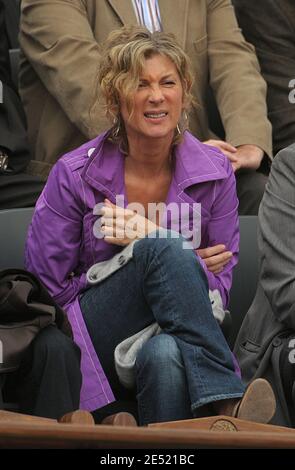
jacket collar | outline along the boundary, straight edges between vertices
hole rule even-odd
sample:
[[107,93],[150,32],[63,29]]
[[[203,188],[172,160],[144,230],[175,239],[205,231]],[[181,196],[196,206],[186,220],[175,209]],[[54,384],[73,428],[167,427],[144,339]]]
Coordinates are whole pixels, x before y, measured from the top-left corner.
[[107,0],[108,2],[116,13],[122,23],[122,25],[130,25],[137,24],[137,21],[135,13],[132,2],[131,0],[127,1],[117,0]]
[[92,153],[82,172],[82,178],[91,186],[104,194],[113,202],[115,201],[116,194],[124,194],[124,156],[120,151],[117,145],[114,144],[108,140],[109,131],[106,131],[98,136],[97,140],[91,143],[95,144],[95,149]]
[[[187,31],[187,23],[189,0],[183,0],[180,2],[173,2],[173,14],[171,10],[171,0],[158,0],[161,19],[162,26],[164,31],[172,31],[183,48],[185,48],[186,35]],[[114,0],[107,0],[120,19],[123,25],[129,25],[137,23],[136,17],[133,6],[132,1]]]
[[[175,169],[173,177],[173,182],[179,189],[181,193],[186,189],[192,185],[208,181],[213,181],[223,179],[227,177],[227,173],[222,164],[219,151],[212,147],[209,147],[199,141],[187,131],[182,142],[176,149],[175,154]],[[114,203],[117,194],[124,194],[124,156],[120,151],[118,147],[107,139],[108,135],[108,131],[99,136],[94,143],[95,149],[91,155],[82,172],[82,177],[89,185],[103,193]]]
[[179,187],[183,190],[195,184],[209,181],[213,181],[226,178],[228,174],[221,164],[220,153],[216,148],[210,147],[202,143],[191,134],[186,132],[182,143],[176,148],[175,155],[175,170],[174,177]]

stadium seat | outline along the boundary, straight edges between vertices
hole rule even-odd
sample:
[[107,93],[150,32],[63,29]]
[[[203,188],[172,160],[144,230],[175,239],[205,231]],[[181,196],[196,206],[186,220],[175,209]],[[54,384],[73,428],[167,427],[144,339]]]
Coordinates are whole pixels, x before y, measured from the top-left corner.
[[4,210],[0,211],[0,269],[13,268],[23,268],[24,264],[24,249],[27,230],[31,220],[34,208],[24,208],[18,209]]

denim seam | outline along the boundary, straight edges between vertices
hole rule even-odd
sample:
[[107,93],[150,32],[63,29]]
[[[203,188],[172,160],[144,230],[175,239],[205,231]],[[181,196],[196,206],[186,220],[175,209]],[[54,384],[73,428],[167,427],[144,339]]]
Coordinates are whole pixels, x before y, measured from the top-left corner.
[[[139,397],[138,399],[139,393],[137,393],[136,396],[138,408],[139,416],[141,419],[141,413],[144,423],[144,424],[149,422],[149,418],[148,415],[144,402],[144,400],[140,400],[140,407],[139,404]],[[146,386],[144,381],[136,372],[137,386],[137,392],[139,389],[142,390],[146,387],[144,386]]]
[[199,381],[198,383],[200,387],[201,385],[203,393],[204,392],[207,392],[208,388],[206,384],[207,384],[207,380],[202,376],[201,375],[199,370],[198,363],[196,359],[196,356],[198,352],[196,348],[198,348],[198,346],[195,346],[194,351],[194,374],[198,380]]
[[217,401],[231,399],[239,398],[243,397],[244,394],[245,393],[241,392],[239,393],[223,394],[215,395],[205,398],[199,400],[195,402],[191,405],[191,410],[194,411],[198,408],[205,405],[210,404]]

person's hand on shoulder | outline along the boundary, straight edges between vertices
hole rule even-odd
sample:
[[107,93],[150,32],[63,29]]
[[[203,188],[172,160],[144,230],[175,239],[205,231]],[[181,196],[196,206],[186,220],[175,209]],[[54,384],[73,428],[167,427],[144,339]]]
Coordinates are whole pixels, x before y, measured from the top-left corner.
[[249,144],[245,144],[237,147],[237,152],[235,155],[238,161],[232,162],[233,169],[235,172],[241,169],[248,169],[257,170],[259,167],[263,158],[264,154],[263,150],[257,146]]
[[259,147],[255,145],[250,144],[246,144],[235,147],[224,141],[211,139],[203,142],[204,144],[216,147],[230,160],[232,164],[233,170],[235,172],[241,169],[250,169],[257,170],[261,163],[264,154],[263,150]]
[[237,150],[234,146],[224,141],[211,139],[203,142],[204,144],[218,148],[224,155],[226,155],[231,162],[237,162],[237,158],[236,157]]

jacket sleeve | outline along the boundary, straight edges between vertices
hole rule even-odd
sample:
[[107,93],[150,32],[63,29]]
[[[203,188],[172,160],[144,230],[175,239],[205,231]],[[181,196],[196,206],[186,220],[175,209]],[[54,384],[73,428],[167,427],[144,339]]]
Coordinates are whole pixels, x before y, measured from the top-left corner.
[[287,98],[291,90],[290,82],[295,76],[295,4],[294,0],[270,1],[254,1],[249,4],[249,0],[234,0],[233,2],[239,24],[247,41],[255,46],[262,73],[268,85],[267,102],[269,118],[273,126],[274,153],[288,146],[294,142],[295,128],[295,105]]
[[0,79],[2,83],[11,84],[10,70],[9,53],[9,45],[7,36],[6,32],[5,21],[5,13],[3,4],[1,0],[0,1]]
[[295,144],[281,151],[275,158],[260,209],[258,238],[260,257],[260,277],[259,281],[270,303],[273,313],[278,320],[294,330],[295,326],[295,252],[294,248],[295,238],[295,194],[294,190],[295,172]]
[[207,0],[208,14],[208,46],[210,82],[213,89],[226,133],[226,140],[235,146],[246,144],[256,145],[263,149],[268,156],[272,157],[272,138],[271,125],[267,118],[266,95],[266,84],[260,73],[259,66],[254,47],[245,41],[238,26],[233,7],[230,0]]
[[69,119],[87,138],[91,139],[99,133],[96,128],[99,106],[94,106],[97,101],[96,93],[97,85],[97,76],[100,56],[99,47],[94,37],[87,15],[85,2],[81,0],[57,0],[53,2],[49,0],[22,0],[20,35],[20,42],[22,50],[42,82],[49,92],[57,101]]
[[0,0],[0,149],[4,149],[8,153],[9,159],[9,171],[18,172],[24,170],[28,163],[30,158],[26,133],[25,118],[20,99],[15,89],[11,78],[11,74],[9,56],[9,44],[5,20],[5,12],[3,2]]
[[76,272],[79,261],[79,251],[82,238],[82,224],[83,218],[82,207],[75,193],[75,188],[73,177],[64,161],[60,160],[54,167],[50,174],[46,185],[37,203],[33,218],[28,233],[26,248],[25,264],[27,269],[38,276],[58,304],[62,306],[73,300],[80,290],[84,288],[87,283],[85,274]]
[[210,290],[218,289],[222,298],[224,308],[228,307],[230,290],[232,283],[233,268],[238,263],[239,241],[239,229],[238,206],[238,201],[236,191],[236,183],[231,164],[227,158],[225,158],[225,169],[228,174],[228,178],[216,181],[215,186],[215,190],[214,201],[210,220],[207,231],[208,233],[208,241],[207,246],[213,246],[219,244],[224,244],[227,251],[231,251],[233,255],[231,259],[225,266],[221,273],[215,274],[208,270],[203,260],[200,261],[207,275]]

